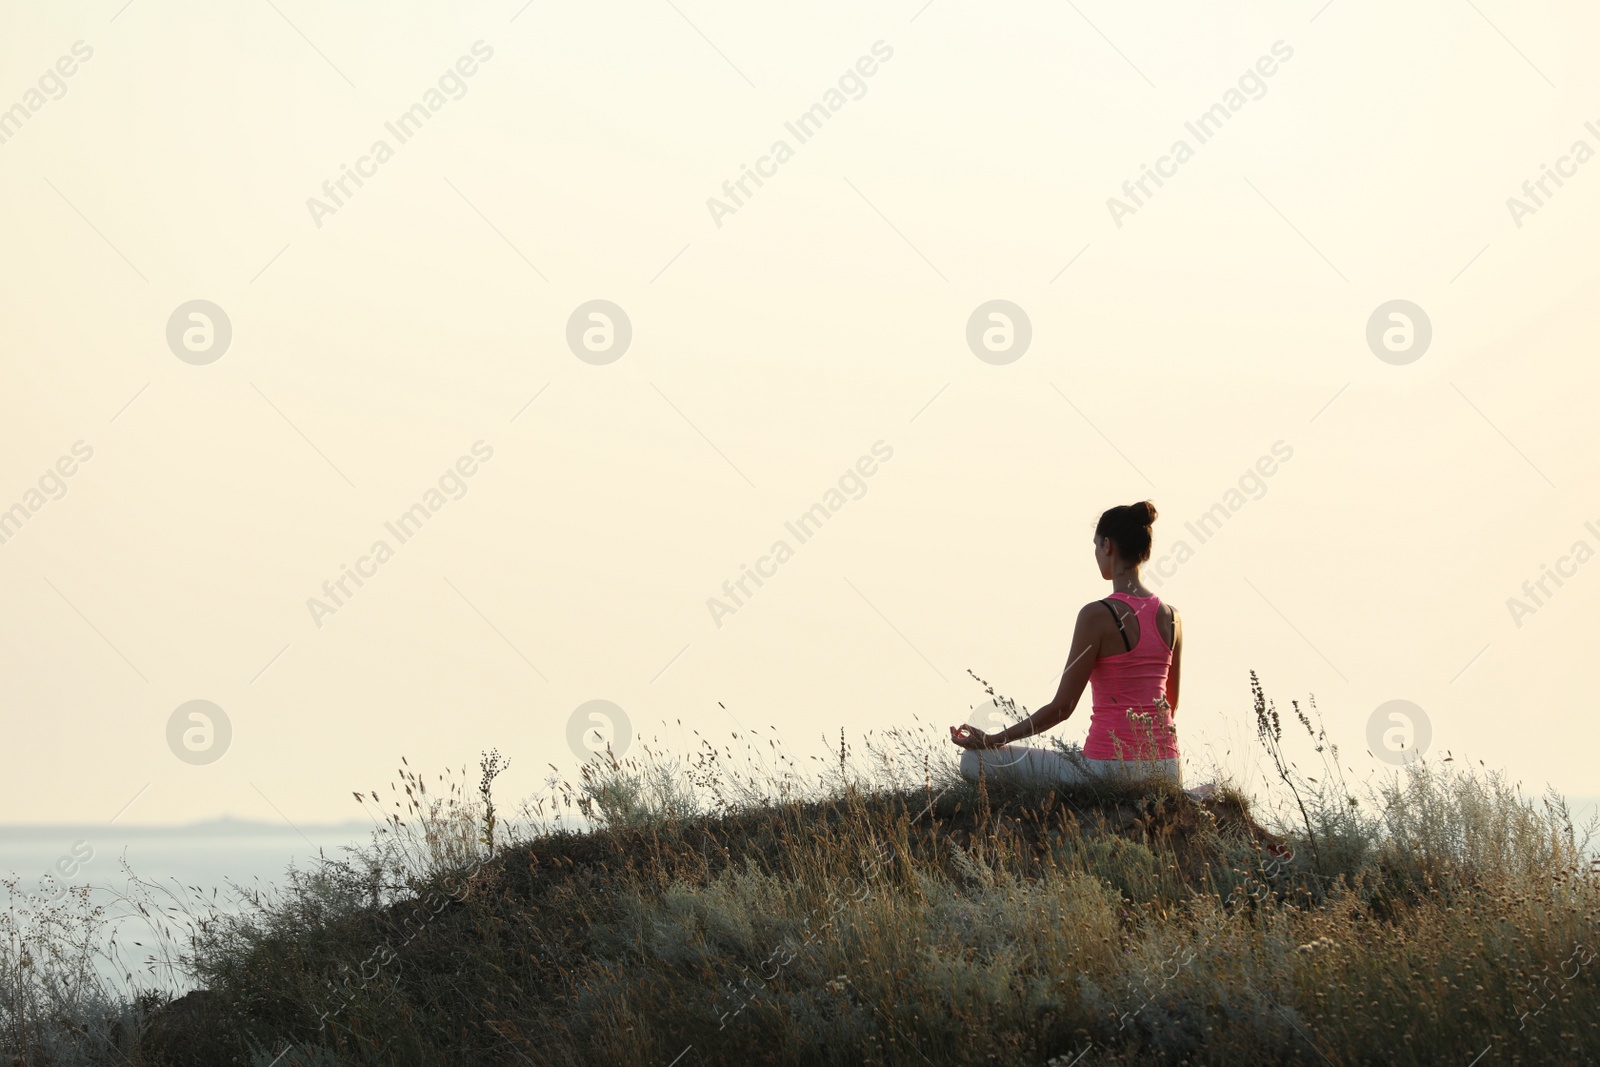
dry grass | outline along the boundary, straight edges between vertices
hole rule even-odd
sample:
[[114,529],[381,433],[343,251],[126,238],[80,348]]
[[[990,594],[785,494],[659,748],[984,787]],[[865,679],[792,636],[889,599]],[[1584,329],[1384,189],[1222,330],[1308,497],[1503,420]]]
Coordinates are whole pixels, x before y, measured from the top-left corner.
[[[1200,803],[1178,790],[1000,790],[961,781],[932,733],[898,733],[804,773],[777,746],[747,737],[743,755],[706,745],[688,762],[657,757],[590,767],[582,781],[488,830],[491,766],[475,791],[450,778],[430,792],[405,768],[386,831],[369,851],[297,876],[281,894],[254,897],[243,917],[190,911],[178,961],[204,990],[168,1004],[50,991],[38,964],[0,947],[0,1040],[20,1064],[271,1064],[328,1067],[362,1064],[658,1065],[685,1064],[1366,1064],[1583,1063],[1600,1060],[1593,953],[1600,887],[1560,798],[1530,803],[1496,773],[1422,764],[1354,796],[1318,723],[1294,708],[1324,766],[1308,777],[1290,763],[1275,711],[1258,691],[1257,711],[1286,819],[1273,834],[1255,824],[1247,799],[1227,789]],[[558,829],[556,814],[591,818],[586,832]],[[71,975],[72,950],[61,951],[57,969]]]

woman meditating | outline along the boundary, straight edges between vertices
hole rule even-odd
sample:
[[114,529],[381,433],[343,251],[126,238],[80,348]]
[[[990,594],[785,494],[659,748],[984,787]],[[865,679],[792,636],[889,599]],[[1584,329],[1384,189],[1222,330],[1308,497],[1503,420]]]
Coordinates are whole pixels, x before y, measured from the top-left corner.
[[[1078,612],[1069,658],[1054,698],[1023,721],[991,734],[971,726],[951,727],[952,740],[962,748],[961,774],[976,781],[981,763],[986,780],[1027,780],[1037,782],[1077,782],[1112,775],[1167,777],[1182,784],[1173,718],[1178,704],[1182,633],[1177,613],[1142,584],[1138,570],[1151,553],[1151,527],[1157,515],[1154,505],[1147,501],[1113,508],[1102,513],[1094,533],[1095,557],[1102,577],[1113,584],[1109,598],[1087,604]],[[1071,716],[1087,683],[1092,686],[1092,716],[1081,758],[1047,749],[1013,745],[1009,743],[1048,730]]]

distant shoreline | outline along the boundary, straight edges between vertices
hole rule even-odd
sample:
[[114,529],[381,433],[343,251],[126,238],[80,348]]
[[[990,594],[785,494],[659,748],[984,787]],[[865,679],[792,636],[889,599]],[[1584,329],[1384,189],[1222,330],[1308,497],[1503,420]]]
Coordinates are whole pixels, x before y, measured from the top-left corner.
[[0,839],[51,837],[75,833],[102,837],[165,836],[212,836],[223,834],[232,836],[331,835],[354,833],[364,834],[378,828],[378,824],[368,821],[352,821],[330,824],[300,824],[223,817],[181,824],[95,823],[0,823]]

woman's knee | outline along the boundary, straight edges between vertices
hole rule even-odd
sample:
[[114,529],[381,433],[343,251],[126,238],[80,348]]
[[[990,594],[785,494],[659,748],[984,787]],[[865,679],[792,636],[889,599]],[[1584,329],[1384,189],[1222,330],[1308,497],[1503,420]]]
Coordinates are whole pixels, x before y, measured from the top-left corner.
[[1024,768],[1020,767],[1028,756],[1028,750],[1022,746],[1006,746],[1001,748],[980,750],[968,749],[963,751],[960,761],[960,773],[969,780],[978,781],[981,772],[986,781],[999,775],[1013,775]]

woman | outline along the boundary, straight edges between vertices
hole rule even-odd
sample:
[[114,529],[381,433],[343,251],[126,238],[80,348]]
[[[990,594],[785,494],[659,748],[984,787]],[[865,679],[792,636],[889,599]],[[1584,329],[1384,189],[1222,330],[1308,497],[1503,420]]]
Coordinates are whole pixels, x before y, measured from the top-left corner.
[[[968,779],[978,779],[980,764],[987,779],[1075,782],[1111,775],[1167,777],[1182,784],[1173,718],[1178,703],[1182,637],[1181,624],[1173,607],[1164,604],[1140,581],[1139,568],[1151,554],[1151,527],[1157,515],[1154,505],[1147,501],[1113,508],[1102,513],[1094,534],[1095,555],[1102,578],[1112,581],[1113,591],[1107,599],[1086,604],[1078,613],[1069,659],[1054,698],[1026,719],[992,735],[970,726],[951,727],[952,740],[963,749],[960,772]],[[1038,734],[1066,720],[1073,712],[1086,684],[1092,685],[1092,717],[1081,759],[1046,749],[1010,745],[1012,741]]]

